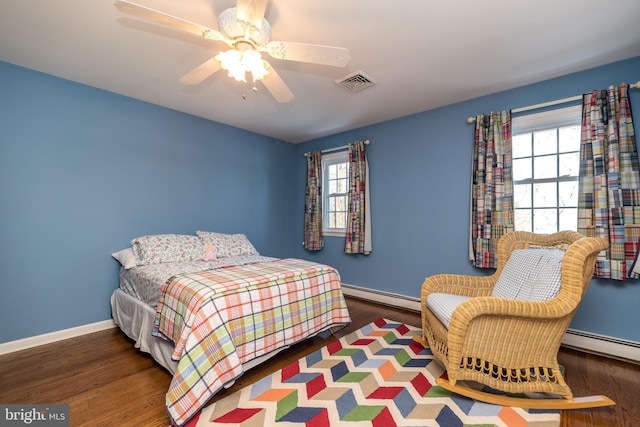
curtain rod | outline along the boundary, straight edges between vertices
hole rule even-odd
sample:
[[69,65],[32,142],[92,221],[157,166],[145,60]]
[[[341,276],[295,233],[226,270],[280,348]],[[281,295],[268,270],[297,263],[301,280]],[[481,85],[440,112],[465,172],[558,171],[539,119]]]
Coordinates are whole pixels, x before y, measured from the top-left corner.
[[[549,106],[562,104],[582,99],[582,95],[578,95],[576,96],[570,97],[529,106],[512,109],[512,113],[524,112],[525,111],[532,110]],[[628,86],[632,89],[640,88],[640,81],[637,82]],[[467,119],[467,123],[472,123],[477,119],[474,117],[470,117]]]
[[[345,146],[341,146],[323,150],[321,150],[321,153],[326,153],[341,150],[346,149],[350,146],[348,145],[343,145]],[[365,140],[364,143],[365,145],[369,145],[370,143],[370,141],[369,140]],[[311,153],[309,152],[304,153],[305,158],[306,157]]]

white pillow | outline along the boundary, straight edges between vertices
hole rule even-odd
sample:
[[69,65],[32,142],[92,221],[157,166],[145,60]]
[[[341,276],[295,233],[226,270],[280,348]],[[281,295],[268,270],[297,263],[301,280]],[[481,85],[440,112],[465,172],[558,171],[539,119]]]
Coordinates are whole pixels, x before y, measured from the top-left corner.
[[528,288],[523,290],[524,292],[517,297],[530,301],[546,301],[552,299],[559,293],[561,284],[561,268],[564,251],[560,250],[554,250],[553,252],[549,252],[542,257],[539,264],[536,275]]
[[556,296],[560,289],[560,275],[562,259],[564,255],[564,250],[553,248],[536,248],[532,249],[517,249],[512,252],[500,275],[492,292],[492,296],[506,298],[536,301],[548,300]]
[[137,264],[136,258],[132,248],[127,248],[120,251],[111,254],[111,256],[118,260],[123,267],[128,270],[136,266]]

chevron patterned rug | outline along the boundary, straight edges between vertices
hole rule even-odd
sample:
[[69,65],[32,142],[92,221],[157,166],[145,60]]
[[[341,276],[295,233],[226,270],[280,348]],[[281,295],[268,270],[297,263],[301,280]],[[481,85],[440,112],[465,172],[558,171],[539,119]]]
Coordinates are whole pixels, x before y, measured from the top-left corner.
[[413,341],[413,337],[420,334],[420,329],[385,319],[380,319],[235,393],[209,405],[187,423],[187,427],[232,427],[295,426],[314,427],[337,426],[372,427],[413,426],[462,426],[469,427],[504,426],[557,427],[560,423],[560,411],[529,410],[486,404],[453,394],[434,384],[437,378],[447,376],[440,364],[435,361],[429,349]]

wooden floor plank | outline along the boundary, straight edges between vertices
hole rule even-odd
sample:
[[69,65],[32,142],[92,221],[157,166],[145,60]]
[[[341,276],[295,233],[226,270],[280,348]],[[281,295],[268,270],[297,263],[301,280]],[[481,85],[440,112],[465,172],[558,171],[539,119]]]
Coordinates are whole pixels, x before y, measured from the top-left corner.
[[[0,403],[44,404],[65,403],[70,404],[70,418],[72,427],[129,426],[167,427],[170,422],[166,412],[164,396],[172,376],[148,356],[135,349],[132,342],[116,328],[59,342],[0,356]],[[562,427],[588,426],[599,427],[640,427],[640,365],[588,354],[562,347],[558,358],[560,363],[565,366],[567,382],[576,396],[603,394],[613,399],[618,405],[612,407],[567,411],[562,412]],[[420,313],[380,305],[348,297],[347,302],[353,323],[336,334],[338,338],[356,330],[381,317],[420,327]],[[249,384],[326,345],[337,337],[324,338],[316,337],[287,349],[274,359],[247,372],[229,389],[219,393],[213,400],[217,400]]]

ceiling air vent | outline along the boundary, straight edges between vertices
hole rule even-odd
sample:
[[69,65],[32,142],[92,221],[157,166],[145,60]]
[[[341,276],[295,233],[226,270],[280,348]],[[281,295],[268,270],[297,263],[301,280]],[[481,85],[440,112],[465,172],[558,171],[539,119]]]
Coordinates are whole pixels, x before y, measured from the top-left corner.
[[356,92],[364,89],[371,86],[375,85],[375,81],[361,71],[357,71],[339,79],[335,80],[336,84],[340,85],[351,92]]

